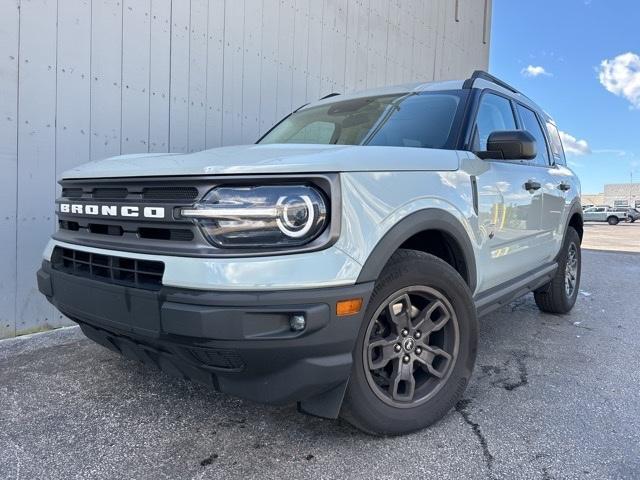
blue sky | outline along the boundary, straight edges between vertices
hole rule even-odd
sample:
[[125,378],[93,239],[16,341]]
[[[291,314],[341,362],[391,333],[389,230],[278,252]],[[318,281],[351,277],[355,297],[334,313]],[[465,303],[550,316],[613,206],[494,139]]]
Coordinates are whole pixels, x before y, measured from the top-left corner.
[[569,151],[568,161],[581,179],[583,193],[600,193],[605,183],[628,183],[632,171],[634,182],[640,182],[640,28],[640,0],[494,0],[490,62],[490,71],[530,96],[556,120],[560,129],[567,134],[564,138],[565,149]]

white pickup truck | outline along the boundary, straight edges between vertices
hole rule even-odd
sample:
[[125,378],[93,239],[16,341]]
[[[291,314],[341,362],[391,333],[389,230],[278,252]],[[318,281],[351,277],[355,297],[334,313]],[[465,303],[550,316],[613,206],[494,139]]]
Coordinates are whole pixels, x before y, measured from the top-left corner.
[[584,210],[583,215],[584,221],[593,221],[606,222],[612,225],[616,225],[622,221],[626,221],[628,207],[618,208],[606,206],[594,206]]

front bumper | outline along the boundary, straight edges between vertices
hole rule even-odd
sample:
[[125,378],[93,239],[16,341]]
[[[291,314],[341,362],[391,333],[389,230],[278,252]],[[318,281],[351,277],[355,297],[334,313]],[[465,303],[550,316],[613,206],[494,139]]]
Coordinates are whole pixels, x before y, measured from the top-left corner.
[[[76,276],[53,269],[46,260],[38,274],[38,288],[59,311],[78,323],[89,338],[121,354],[158,367],[170,374],[200,382],[227,393],[259,402],[281,404],[312,399],[345,385],[351,372],[352,353],[373,283],[330,288],[256,292],[216,292],[163,287],[158,292],[112,284]],[[335,305],[338,300],[363,297],[363,307],[358,314],[342,317],[336,316]],[[289,326],[290,316],[304,314],[308,324],[302,332],[292,332]]]

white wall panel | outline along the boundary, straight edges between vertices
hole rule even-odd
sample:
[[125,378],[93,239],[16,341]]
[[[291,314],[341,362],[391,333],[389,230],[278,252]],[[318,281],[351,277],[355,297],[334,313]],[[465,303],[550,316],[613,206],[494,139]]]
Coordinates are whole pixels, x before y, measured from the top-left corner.
[[171,29],[171,0],[151,0],[149,71],[149,138],[148,143],[150,152],[168,152],[169,138],[169,109],[170,65],[170,55]]
[[307,100],[308,57],[309,53],[309,13],[310,3],[314,0],[295,0],[294,28],[292,41],[293,45],[292,86],[291,103],[293,110],[303,105]]
[[65,322],[36,291],[35,276],[44,244],[56,225],[53,210],[57,175],[76,164],[129,152],[187,152],[224,145],[252,142],[291,110],[331,92],[344,92],[410,81],[466,77],[474,68],[487,68],[489,29],[491,0],[460,0],[457,23],[453,0],[4,0],[0,24],[0,202],[0,338]]
[[261,33],[263,16],[262,1],[245,0],[244,34],[243,76],[241,138],[247,142],[258,140],[260,129],[260,103],[261,83],[260,68],[261,70],[262,37]]
[[294,0],[280,0],[279,4],[278,23],[277,81],[275,86],[276,102],[276,115],[277,121],[292,111],[292,93],[293,71],[292,67],[293,63],[294,48],[293,43],[295,11],[294,13]]
[[0,338],[15,335],[16,267],[16,228],[17,162],[18,106],[19,23],[19,9],[18,0],[7,1],[0,19],[0,168],[2,172],[0,176],[0,243],[1,247],[0,252]]
[[[279,0],[262,0],[262,4],[263,12],[274,12],[274,15],[263,15],[262,20],[261,45],[262,45],[261,68],[260,97],[260,134],[264,133],[277,121],[276,108],[277,103],[276,98],[276,87],[278,79],[278,19],[275,13],[279,11]],[[315,0],[310,0],[315,4]]]
[[206,93],[207,103],[206,126],[206,148],[222,145],[222,125],[224,65],[225,7],[225,0],[209,0],[208,25],[207,78]]
[[191,0],[191,14],[189,66],[189,122],[188,126],[189,138],[188,150],[191,152],[204,150],[206,141],[206,111],[207,57],[207,46],[208,4],[207,0]]
[[151,31],[150,22],[151,0],[124,0],[122,36],[122,87],[121,94],[122,101],[121,153],[141,153],[149,151],[149,96]]
[[19,57],[20,61],[18,105],[19,109],[18,146],[19,158],[17,176],[17,222],[16,233],[17,245],[16,258],[17,264],[16,331],[28,331],[37,325],[56,326],[57,315],[39,293],[34,278],[41,262],[40,256],[49,236],[54,230],[54,206],[56,187],[55,179],[56,173],[56,122],[57,2],[53,0],[32,0],[28,2],[21,2],[20,15]]
[[90,103],[85,100],[90,97],[91,81],[91,1],[58,0],[57,67],[57,98],[66,100],[62,102],[56,102],[56,173],[59,174],[68,169],[85,162],[90,156],[91,137],[90,132]]
[[244,12],[245,2],[241,0],[228,0],[225,5],[225,38],[224,47],[223,108],[222,139],[222,145],[231,145],[241,143],[242,115],[243,71],[244,39]]
[[169,144],[169,152],[187,152],[189,139],[188,127],[189,123],[189,77],[190,43],[190,23],[191,19],[190,2],[185,0],[179,1],[173,0],[171,7],[171,17],[170,68],[170,89]]
[[[90,122],[91,134],[91,159],[100,159],[119,154],[121,142],[122,112],[122,38],[123,6],[121,0],[93,0],[91,12],[91,95],[89,99],[91,114]],[[60,101],[70,101],[65,98]]]

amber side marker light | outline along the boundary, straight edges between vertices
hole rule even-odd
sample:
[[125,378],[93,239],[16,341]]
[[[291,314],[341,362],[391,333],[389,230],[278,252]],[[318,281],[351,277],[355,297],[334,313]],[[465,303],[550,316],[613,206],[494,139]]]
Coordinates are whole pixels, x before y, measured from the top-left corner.
[[336,312],[337,316],[345,316],[357,314],[360,310],[363,302],[362,298],[356,298],[352,299],[342,300],[336,303]]

